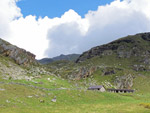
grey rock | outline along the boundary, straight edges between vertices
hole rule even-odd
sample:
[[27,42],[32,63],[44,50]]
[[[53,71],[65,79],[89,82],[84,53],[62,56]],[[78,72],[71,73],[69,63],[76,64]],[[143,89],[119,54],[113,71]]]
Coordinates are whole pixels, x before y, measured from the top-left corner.
[[1,89],[0,87],[0,91],[5,91],[5,89]]
[[34,64],[38,64],[37,63],[35,59],[35,55],[23,49],[19,48],[18,47],[11,44],[1,39],[0,40],[0,54],[5,55],[3,56],[7,56],[12,59],[18,64],[21,65],[25,65],[25,66],[32,63]]
[[55,102],[56,102],[56,96],[50,101]]
[[44,100],[40,100],[40,103],[44,103],[45,101]]
[[121,77],[116,77],[115,82],[114,80],[114,84],[117,88],[122,89],[130,89],[133,85],[133,78],[135,78],[131,76],[133,75],[128,74],[130,75],[119,76]]

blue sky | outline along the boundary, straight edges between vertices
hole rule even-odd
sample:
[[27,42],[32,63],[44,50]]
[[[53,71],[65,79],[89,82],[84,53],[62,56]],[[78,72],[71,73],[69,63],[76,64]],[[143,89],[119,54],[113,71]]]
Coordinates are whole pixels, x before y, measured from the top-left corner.
[[17,3],[17,4],[21,9],[21,11],[24,17],[28,15],[36,15],[37,17],[41,16],[42,17],[47,16],[51,18],[55,17],[59,17],[63,14],[70,9],[72,9],[76,11],[77,13],[83,17],[90,10],[97,10],[98,6],[108,4],[114,0],[22,0]]

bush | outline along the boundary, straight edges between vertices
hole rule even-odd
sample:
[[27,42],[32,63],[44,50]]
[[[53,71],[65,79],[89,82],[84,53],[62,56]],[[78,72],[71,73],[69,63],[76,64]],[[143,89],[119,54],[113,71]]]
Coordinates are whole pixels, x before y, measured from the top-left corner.
[[139,105],[142,106],[146,108],[150,109],[150,103],[143,103]]

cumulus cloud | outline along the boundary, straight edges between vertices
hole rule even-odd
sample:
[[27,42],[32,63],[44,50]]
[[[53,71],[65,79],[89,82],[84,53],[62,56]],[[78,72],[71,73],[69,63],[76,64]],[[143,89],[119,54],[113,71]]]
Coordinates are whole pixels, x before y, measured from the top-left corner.
[[[99,6],[97,11],[91,11],[84,17],[88,19],[91,26],[90,27],[88,32],[87,33],[87,43],[90,42],[90,43],[86,45],[88,48],[94,46],[94,45],[98,45],[109,42],[116,39],[120,37],[141,32],[145,32],[150,31],[150,18],[148,18],[149,14],[150,13],[143,13],[146,11],[142,11],[142,8],[138,9],[139,8],[134,6],[140,5],[139,2],[140,0],[139,1],[135,0],[125,0],[121,2],[118,0],[113,2],[109,5],[103,6]],[[142,7],[149,7],[149,5],[145,5]],[[146,0],[145,0],[146,3],[148,1]],[[142,0],[143,2],[144,3],[144,0]],[[149,2],[150,4],[150,1]]]
[[[62,54],[78,53],[83,48],[80,48],[80,43],[83,42],[84,38],[83,38],[86,34],[88,30],[89,26],[88,20],[84,18],[83,20],[75,11],[71,10],[70,10],[64,14],[61,18],[60,20],[64,22],[59,23],[61,24],[56,25],[50,29],[49,28],[47,37],[49,41],[50,40],[49,44],[49,48],[47,49],[46,54],[50,57],[56,56]],[[67,20],[69,17],[69,21]],[[68,21],[63,21],[66,20]]]
[[[61,25],[57,25],[56,29],[50,29],[48,33],[48,39],[51,41],[49,45],[51,44],[54,46],[50,46],[47,52],[48,56],[58,55],[62,53],[68,54],[69,53],[81,53],[95,46],[110,42],[111,41],[124,36],[134,34],[141,32],[146,32],[150,31],[150,17],[149,13],[150,9],[150,1],[148,0],[123,0],[125,1],[116,0],[110,4],[103,6],[99,6],[97,10],[95,11],[90,11],[86,14],[84,19],[88,21],[87,23],[88,23],[87,29],[85,35],[80,35],[81,31],[78,29],[77,31],[77,29],[79,25],[75,24],[68,27],[68,23]],[[66,33],[68,32],[70,33],[69,35]],[[68,30],[67,32],[64,30]],[[71,50],[69,49],[74,48]]]
[[6,39],[12,43],[33,53],[37,55],[37,58],[48,57],[53,57],[61,54],[80,53],[91,48],[92,47],[106,43],[126,35],[135,34],[141,32],[146,32],[150,31],[150,0],[116,0],[109,4],[103,6],[99,6],[96,11],[89,11],[83,19],[78,13],[71,9],[63,14],[60,18],[56,17],[57,18],[50,18],[46,17],[42,18],[31,15],[23,17],[20,10],[16,5],[17,0],[1,0],[0,3],[0,37]]
[[[66,52],[69,47],[70,49],[70,45],[66,47],[68,48],[61,51],[59,48],[62,47],[58,44],[61,43],[63,46],[65,43],[65,41],[70,40],[70,42],[80,40],[75,37],[75,35],[78,36],[76,35],[79,33],[75,31],[77,30],[83,35],[86,33],[88,24],[86,20],[81,18],[75,11],[71,10],[68,10],[70,11],[64,13],[61,18],[55,18],[51,19],[47,17],[35,19],[38,17],[30,15],[24,18],[25,17],[21,17],[17,19],[12,21],[10,24],[10,28],[12,32],[12,33],[9,39],[10,42],[18,46],[26,49],[27,50],[28,50],[38,56],[36,57],[39,58],[40,58],[48,56],[50,54],[52,54],[52,56],[58,55],[61,53],[71,53],[71,49],[67,52]],[[61,32],[67,33],[68,37],[72,37],[72,35],[74,35],[74,38],[67,39],[67,37],[65,36],[62,35],[63,37],[60,39],[57,38],[61,35],[59,33],[60,33]],[[52,38],[47,38],[48,34],[49,33],[53,34]],[[56,34],[55,35],[55,31],[60,31]],[[67,29],[73,29],[72,32]],[[55,49],[57,45],[57,52]],[[73,32],[76,32],[77,34],[72,34],[74,33]],[[47,53],[44,52],[47,50]],[[67,28],[64,27],[67,26]],[[55,50],[55,55],[54,53]]]
[[9,25],[12,20],[16,19],[16,18],[21,16],[20,10],[21,9],[17,7],[16,4],[17,0],[0,0],[0,37],[2,37],[6,38],[11,33],[10,26],[11,25]]

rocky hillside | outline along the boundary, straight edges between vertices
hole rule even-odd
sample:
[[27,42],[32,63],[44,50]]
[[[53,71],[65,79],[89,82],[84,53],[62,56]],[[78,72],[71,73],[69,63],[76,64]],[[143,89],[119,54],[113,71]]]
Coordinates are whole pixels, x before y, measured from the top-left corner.
[[[150,72],[150,33],[141,33],[135,35],[124,37],[104,45],[98,46],[93,48],[88,51],[85,52],[77,59],[75,65],[74,63],[60,62],[53,63],[47,66],[57,75],[72,80],[81,80],[85,79],[87,81],[83,84],[86,85],[97,85],[101,84],[105,86],[106,87],[111,88],[115,87],[116,88],[122,88],[120,89],[126,88],[130,89],[131,88],[138,88],[141,84],[139,79],[143,79],[143,84],[149,84],[145,82],[148,77],[147,76]],[[136,84],[136,83],[140,83],[140,84]]]
[[44,64],[52,63],[52,62],[61,60],[72,61],[76,61],[77,59],[80,55],[78,54],[73,54],[65,55],[61,54],[61,55],[56,57],[50,58],[44,58],[40,60],[38,60],[39,63]]
[[137,34],[132,36],[128,36],[117,40],[104,45],[98,46],[93,48],[88,51],[84,52],[76,61],[76,63],[84,61],[88,59],[90,59],[97,56],[99,57],[115,55],[117,59],[118,58],[123,58],[140,57],[139,62],[141,62],[145,64],[150,64],[150,33],[140,33],[142,34]]
[[[149,84],[150,64],[150,33],[140,33],[142,34],[137,34],[133,36],[129,36],[125,37],[104,45],[95,47],[88,51],[83,53],[76,61],[76,63],[70,61],[76,57],[67,57],[64,55],[62,55],[53,59],[55,62],[50,63],[46,65],[30,65],[30,67],[25,67],[21,65],[25,65],[36,62],[34,58],[34,55],[24,50],[12,45],[5,41],[1,40],[0,47],[0,73],[3,79],[7,79],[11,78],[16,79],[27,79],[39,77],[44,77],[45,75],[52,76],[56,76],[61,78],[66,79],[70,82],[74,82],[76,86],[83,86],[88,87],[92,85],[103,85],[107,88],[111,88],[132,89],[142,90],[141,86],[146,84],[149,88]],[[45,59],[46,64],[50,59]],[[18,59],[22,59],[19,62]],[[145,89],[142,91],[146,91]]]
[[0,54],[4,56],[6,56],[14,60],[17,64],[27,66],[25,65],[32,64],[37,64],[37,63],[35,59],[35,55],[23,49],[19,48],[18,47],[13,45],[8,42],[4,41],[5,40],[0,39]]
[[12,79],[24,79],[28,80],[35,77],[46,74],[49,75],[49,74],[53,75],[52,74],[46,71],[45,71],[44,67],[40,66],[36,60],[35,59],[35,55],[31,53],[26,51],[26,50],[19,48],[18,47],[11,44],[1,39],[0,40],[0,79],[7,79],[5,80]]

